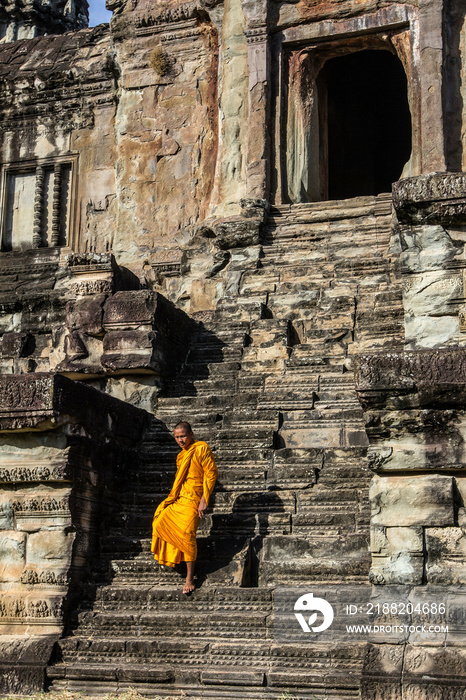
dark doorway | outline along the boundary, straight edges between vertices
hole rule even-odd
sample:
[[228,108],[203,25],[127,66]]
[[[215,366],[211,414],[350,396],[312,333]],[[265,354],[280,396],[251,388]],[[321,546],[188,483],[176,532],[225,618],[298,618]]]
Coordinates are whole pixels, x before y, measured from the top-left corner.
[[322,198],[339,199],[390,192],[393,181],[398,180],[411,152],[411,119],[408,102],[406,77],[401,61],[392,53],[382,50],[364,50],[327,61],[318,78],[319,102]]

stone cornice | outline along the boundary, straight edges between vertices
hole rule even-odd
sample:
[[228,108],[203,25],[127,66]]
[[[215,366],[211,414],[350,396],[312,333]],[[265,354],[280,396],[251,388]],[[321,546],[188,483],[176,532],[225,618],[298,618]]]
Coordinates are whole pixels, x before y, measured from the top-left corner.
[[466,348],[454,348],[413,351],[396,351],[384,353],[358,355],[355,364],[355,374],[356,388],[360,402],[365,409],[431,407],[442,408],[463,405],[466,397]]
[[398,219],[401,223],[414,224],[464,224],[466,220],[466,173],[431,173],[429,174],[400,180],[393,185],[393,201]]
[[0,375],[0,432],[24,430],[45,430],[52,429],[64,424],[79,425],[94,436],[133,442],[140,438],[145,422],[146,413],[135,408],[91,387],[57,374],[40,373],[18,375]]

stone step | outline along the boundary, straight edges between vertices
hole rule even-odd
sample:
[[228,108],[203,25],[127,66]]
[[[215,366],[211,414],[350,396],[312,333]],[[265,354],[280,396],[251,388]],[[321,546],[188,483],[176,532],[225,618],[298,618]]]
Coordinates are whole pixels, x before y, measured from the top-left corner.
[[266,463],[268,464],[272,458],[273,452],[273,446],[267,447],[268,448],[260,447],[242,446],[238,448],[229,444],[227,440],[217,446],[215,452],[215,458],[218,464],[245,466],[259,466]]
[[244,425],[249,426],[253,425],[255,429],[269,430],[270,429],[278,429],[278,416],[277,411],[240,405],[232,411],[226,413],[222,426],[223,430],[232,428],[235,429],[240,425]]
[[[239,489],[250,490],[260,490],[263,486],[265,490],[265,470],[255,463],[249,467],[243,466],[225,459],[220,460],[215,450],[215,458],[219,470],[219,474],[214,492],[231,491]],[[134,503],[135,507],[139,506],[140,510],[144,510],[147,504],[156,502],[159,495],[170,491],[175,474],[174,470],[164,473],[157,471],[151,471],[139,478],[138,482],[134,486],[135,492],[132,497],[128,499],[128,503]]]
[[215,375],[212,377],[208,377],[201,379],[194,379],[193,384],[196,396],[218,397],[221,396],[231,396],[235,394],[236,380],[236,376],[233,375],[226,377]]
[[[220,515],[212,527],[212,515],[206,518],[198,532],[198,545],[197,576],[201,584],[205,581],[209,586],[218,583],[224,586],[234,586],[250,585],[250,537],[254,536],[255,524],[239,523],[238,531],[231,527],[233,518],[229,517],[224,524]],[[112,579],[115,584],[135,585],[150,585],[155,587],[178,586],[182,583],[186,574],[185,564],[174,567],[160,566],[154,559],[150,549],[151,539],[147,538],[139,538],[139,545],[131,550],[119,549],[117,545],[110,540],[106,545],[107,551],[103,553],[101,562],[96,570],[96,581],[101,582]],[[207,537],[201,535],[210,529],[215,530],[215,534]],[[150,525],[145,531],[148,536],[151,532]]]
[[219,447],[226,445],[227,449],[232,449],[273,448],[274,444],[274,438],[275,434],[273,429],[268,428],[264,429],[249,425],[248,427],[232,427],[227,430],[220,430],[217,437]]
[[310,541],[306,535],[269,536],[265,538],[259,571],[259,586],[284,585],[306,583],[310,584],[321,581],[339,583],[343,580],[347,583],[354,582],[366,582],[371,559],[368,549],[367,533],[352,532],[331,537],[323,537],[316,541]]
[[70,637],[59,641],[59,647],[63,661],[68,665],[94,658],[94,663],[110,663],[121,662],[128,664],[139,662],[141,666],[153,663],[153,659],[157,657],[157,665],[172,664],[176,666],[182,661],[188,660],[191,666],[209,666],[212,662],[221,667],[228,661],[228,657],[234,656],[237,662],[248,663],[253,666],[259,666],[266,656],[270,656],[272,642],[263,642],[258,644],[257,655],[253,657],[244,646],[234,642],[212,642],[194,639],[165,637],[150,639],[144,639],[136,636],[125,639],[110,639],[103,637],[96,637],[88,640],[77,637]]
[[294,204],[287,204],[273,205],[270,210],[270,219],[279,219],[281,227],[284,220],[301,217],[312,217],[316,218],[321,217],[325,221],[334,218],[348,218],[373,213],[379,215],[387,215],[391,214],[392,206],[391,201],[391,193],[383,193],[376,196],[360,196],[355,198]]
[[202,614],[219,610],[239,610],[246,613],[253,611],[265,613],[269,613],[272,603],[272,592],[268,589],[262,589],[254,587],[242,587],[204,583],[199,587],[188,597],[184,596],[179,586],[164,586],[141,584],[120,585],[114,583],[100,587],[95,591],[89,591],[93,601],[95,611],[107,611],[134,614],[140,614],[147,611],[155,611],[168,613],[176,607],[188,613]]
[[[290,698],[289,689],[293,687],[293,682],[299,683],[300,700],[316,700],[316,697],[328,700],[356,700],[360,697],[358,682],[350,683],[347,674],[342,674],[339,679],[328,679],[329,687],[322,685],[322,674],[317,674],[308,688],[303,688],[301,676],[287,673],[279,674],[277,680],[271,675],[272,687],[247,686],[247,677],[236,676],[236,686],[229,675],[216,672],[206,672],[207,684],[201,685],[200,679],[187,669],[187,677],[191,681],[177,682],[175,691],[173,684],[159,682],[155,687],[156,697],[173,700],[175,693],[183,692],[184,696],[177,695],[176,697],[189,697],[195,700],[199,699],[199,692],[202,692],[202,698],[206,700],[238,700],[240,692],[248,700],[277,700],[277,697]],[[97,697],[105,695],[111,691],[116,694],[133,691],[136,682],[110,681],[99,682],[97,673],[91,680],[72,680],[53,677],[52,690],[60,693],[73,692],[81,696],[90,692]],[[154,681],[142,681],[135,689],[150,697],[154,693]],[[308,675],[304,678],[310,681],[311,677]]]
[[188,353],[183,370],[184,374],[194,370],[196,365],[208,365],[216,363],[239,361],[242,356],[243,348],[242,344],[235,345],[231,344],[217,347],[210,345],[199,345],[195,347]]
[[114,658],[111,660],[111,647],[106,639],[95,639],[93,646],[96,655],[101,655],[103,663],[91,665],[79,660],[54,665],[48,669],[48,678],[53,681],[53,690],[76,691],[92,689],[93,694],[100,695],[110,691],[117,693],[134,688],[153,695],[155,691],[159,697],[173,697],[173,693],[182,693],[184,697],[199,698],[199,694],[212,700],[236,700],[240,697],[257,700],[291,697],[289,689],[295,689],[303,700],[315,700],[324,696],[328,700],[353,700],[359,696],[358,683],[364,656],[365,644],[359,643],[331,645],[313,644],[312,653],[307,644],[303,649],[295,645],[254,643],[254,655],[245,656],[241,649],[245,647],[233,641],[229,646],[219,643],[193,644],[192,655],[182,654],[183,662],[172,657],[177,653],[163,640],[153,640],[151,645],[144,640],[129,639],[124,653],[116,643],[113,648]]
[[237,605],[234,610],[222,610],[218,608],[210,612],[203,610],[197,611],[179,604],[163,611],[103,612],[84,612],[79,614],[79,626],[81,634],[91,638],[109,635],[113,638],[125,638],[138,635],[143,638],[179,637],[194,636],[204,640],[233,639],[266,640],[269,634],[267,621],[271,612],[242,611]]
[[[157,400],[157,415],[171,414],[180,411],[198,411],[201,415],[207,412],[212,413],[217,409],[224,406],[223,401],[220,401],[215,395],[203,398],[201,405],[196,397],[185,395],[180,396],[159,396]],[[169,437],[172,438],[171,432]],[[232,392],[232,399],[234,395]]]

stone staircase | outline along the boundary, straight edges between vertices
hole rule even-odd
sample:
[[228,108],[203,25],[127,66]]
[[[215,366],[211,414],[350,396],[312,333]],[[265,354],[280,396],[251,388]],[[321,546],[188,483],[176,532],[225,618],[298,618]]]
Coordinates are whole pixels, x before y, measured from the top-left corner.
[[[391,210],[389,196],[273,208],[262,245],[253,259],[245,257],[237,294],[221,298],[216,311],[206,315],[180,374],[158,400],[156,416],[141,448],[140,463],[129,473],[121,510],[106,528],[101,560],[66,636],[58,644],[48,675],[53,688],[99,693],[137,687],[142,693],[210,698],[276,698],[287,689],[301,698],[356,699],[365,643],[303,644],[298,635],[285,643],[274,632],[274,597],[279,587],[366,583],[370,559],[368,550],[369,512],[367,492],[371,476],[365,461],[366,438],[352,377],[352,356],[367,349],[382,348],[386,338],[402,343],[402,303],[396,256],[390,253]],[[181,596],[181,573],[155,565],[150,553],[150,528],[153,510],[172,485],[177,448],[171,437],[172,427],[181,419],[190,420],[197,436],[212,445],[220,474],[208,514],[199,531],[198,589],[188,598]]]

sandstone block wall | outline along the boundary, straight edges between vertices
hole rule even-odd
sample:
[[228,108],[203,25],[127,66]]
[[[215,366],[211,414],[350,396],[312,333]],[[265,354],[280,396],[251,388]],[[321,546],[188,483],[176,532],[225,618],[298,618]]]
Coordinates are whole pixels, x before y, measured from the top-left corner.
[[2,655],[0,688],[4,693],[42,690],[45,681],[44,668],[50,656],[52,645],[64,630],[69,608],[76,604],[80,584],[88,574],[92,559],[98,555],[101,535],[112,516],[123,472],[134,457],[132,448],[142,436],[145,420],[144,412],[92,389],[57,375],[35,373],[23,375],[3,375],[0,386],[2,401],[0,413],[1,435],[0,477],[1,521],[0,541],[1,561],[0,584],[1,588],[0,627],[2,638],[16,637],[19,645]]

